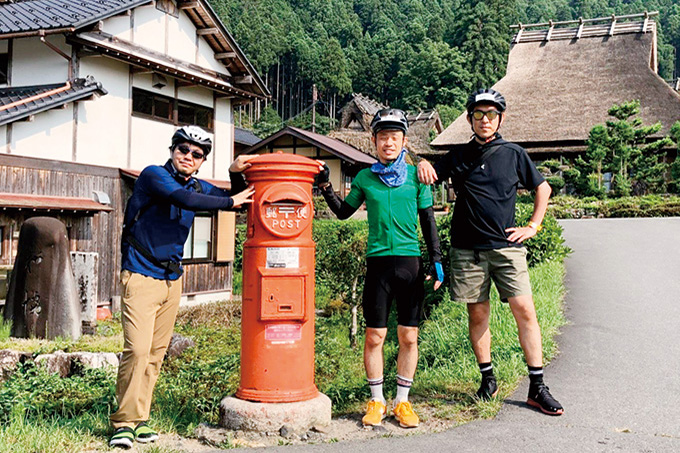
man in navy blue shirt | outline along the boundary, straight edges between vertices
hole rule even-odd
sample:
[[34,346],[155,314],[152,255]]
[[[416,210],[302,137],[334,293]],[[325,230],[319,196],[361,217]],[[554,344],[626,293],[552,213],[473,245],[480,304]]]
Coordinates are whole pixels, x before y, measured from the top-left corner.
[[[539,233],[552,189],[538,171],[523,148],[502,139],[498,131],[503,121],[506,108],[505,98],[494,89],[479,89],[470,95],[467,102],[467,119],[474,135],[470,142],[456,147],[436,162],[434,167],[424,160],[417,165],[420,181],[428,184],[451,178],[457,196],[451,223],[451,289],[454,300],[467,304],[469,319],[469,336],[482,376],[477,398],[486,400],[496,396],[498,389],[491,362],[489,319],[490,314],[489,293],[491,281],[495,284],[503,302],[507,302],[517,323],[520,343],[528,366],[530,381],[527,403],[550,415],[562,415],[563,407],[551,394],[543,381],[542,339],[531,290],[526,259],[526,250],[521,243]],[[515,204],[517,189],[520,184],[525,188],[536,192],[533,214],[526,226],[515,226]]]
[[231,210],[252,202],[253,187],[247,188],[241,172],[250,165],[249,160],[258,156],[240,156],[229,166],[233,194],[193,177],[205,161],[212,148],[212,141],[208,133],[196,126],[185,126],[173,133],[170,159],[162,166],[150,166],[144,169],[136,182],[133,193],[126,206],[122,239],[122,321],[124,336],[124,348],[119,368],[116,391],[119,408],[110,418],[115,431],[109,443],[115,447],[130,448],[135,440],[144,443],[156,441],[158,434],[147,425],[153,391],[173,330],[181,294],[182,257],[184,248],[196,211]]

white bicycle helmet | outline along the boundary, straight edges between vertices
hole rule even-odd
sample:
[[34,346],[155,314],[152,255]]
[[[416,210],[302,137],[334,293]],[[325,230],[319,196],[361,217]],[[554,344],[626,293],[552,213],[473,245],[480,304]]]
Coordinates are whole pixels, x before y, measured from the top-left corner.
[[212,142],[211,135],[198,126],[191,125],[189,126],[184,126],[178,129],[173,135],[171,149],[173,149],[180,143],[190,143],[202,148],[206,156],[212,151]]
[[371,122],[370,126],[374,135],[383,130],[399,130],[406,134],[408,127],[408,121],[406,115],[402,110],[390,108],[386,108],[378,111]]

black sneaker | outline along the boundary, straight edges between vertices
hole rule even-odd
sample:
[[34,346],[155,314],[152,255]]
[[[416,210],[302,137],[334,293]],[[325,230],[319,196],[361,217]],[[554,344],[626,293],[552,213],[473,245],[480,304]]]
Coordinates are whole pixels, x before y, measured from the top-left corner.
[[548,387],[543,382],[535,385],[530,386],[527,402],[530,406],[538,408],[544,413],[550,415],[562,415],[564,411],[562,406],[551,394]]
[[135,438],[135,434],[132,428],[126,427],[122,427],[117,429],[116,429],[109,442],[110,446],[119,448],[130,449],[133,445]]
[[155,442],[159,437],[157,432],[149,427],[146,422],[140,422],[136,427],[134,431],[137,442],[144,443]]
[[487,376],[483,376],[480,387],[476,393],[477,398],[483,401],[487,401],[493,398],[497,395],[498,391],[498,387],[496,379],[494,375],[489,375]]

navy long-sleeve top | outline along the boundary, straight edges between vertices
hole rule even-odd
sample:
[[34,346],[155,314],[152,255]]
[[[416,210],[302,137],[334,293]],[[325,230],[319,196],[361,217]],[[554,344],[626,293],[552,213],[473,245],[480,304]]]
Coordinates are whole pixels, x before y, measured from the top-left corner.
[[[193,178],[187,179],[176,171],[170,160],[163,166],[150,166],[144,169],[136,182],[133,193],[127,204],[124,219],[124,229],[131,235],[160,262],[169,261],[180,263],[183,255],[183,249],[193,222],[196,211],[230,210],[234,205],[229,192],[204,181]],[[176,280],[182,275],[161,267],[146,258],[134,247],[127,242],[124,234],[122,245],[122,269],[163,280]],[[240,174],[230,173],[232,181],[232,193],[238,193],[246,187],[245,182]],[[200,193],[196,189],[200,183]]]

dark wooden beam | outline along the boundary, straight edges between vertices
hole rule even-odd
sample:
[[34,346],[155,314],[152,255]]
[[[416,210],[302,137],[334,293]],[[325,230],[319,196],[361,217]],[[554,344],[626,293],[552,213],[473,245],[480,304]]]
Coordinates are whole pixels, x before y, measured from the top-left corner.
[[194,9],[199,7],[199,2],[197,1],[191,1],[189,2],[179,3],[178,7],[182,10],[187,9]]
[[214,55],[215,59],[232,59],[237,57],[237,56],[236,52],[224,52],[220,53],[217,53]]
[[250,74],[245,76],[240,76],[234,77],[234,82],[237,84],[252,84],[253,82],[253,78]]
[[215,35],[220,33],[219,29],[217,28],[204,28],[202,29],[197,29],[196,32],[199,36],[210,35]]

